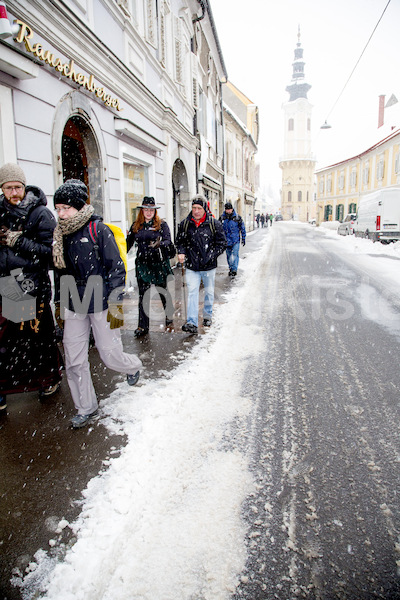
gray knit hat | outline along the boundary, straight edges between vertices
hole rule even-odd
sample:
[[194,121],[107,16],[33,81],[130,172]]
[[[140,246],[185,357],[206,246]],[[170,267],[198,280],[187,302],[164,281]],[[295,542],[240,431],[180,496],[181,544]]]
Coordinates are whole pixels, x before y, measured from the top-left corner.
[[26,177],[22,169],[19,165],[12,163],[7,163],[0,168],[0,187],[2,187],[5,183],[15,181],[22,183],[25,187],[26,183]]

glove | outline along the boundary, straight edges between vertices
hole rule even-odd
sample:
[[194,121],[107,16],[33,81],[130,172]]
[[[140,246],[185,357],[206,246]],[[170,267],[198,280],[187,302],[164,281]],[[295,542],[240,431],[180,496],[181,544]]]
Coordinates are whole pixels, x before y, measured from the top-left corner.
[[154,240],[150,242],[149,243],[149,248],[156,249],[160,248],[161,238],[159,237]]
[[9,229],[3,226],[1,230],[0,231],[0,244],[2,245],[6,245],[10,247],[13,247],[19,238],[22,234],[22,231],[12,231]]
[[8,229],[6,227],[2,226],[0,229],[0,245],[7,245],[6,238],[7,233]]
[[122,304],[109,304],[108,312],[107,316],[107,320],[110,324],[110,329],[118,329],[124,325],[124,320],[123,309]]
[[245,240],[242,240],[242,245],[245,246]]
[[55,316],[56,322],[59,328],[62,329],[64,328],[64,321],[61,317],[61,313],[60,302],[56,302],[55,305]]

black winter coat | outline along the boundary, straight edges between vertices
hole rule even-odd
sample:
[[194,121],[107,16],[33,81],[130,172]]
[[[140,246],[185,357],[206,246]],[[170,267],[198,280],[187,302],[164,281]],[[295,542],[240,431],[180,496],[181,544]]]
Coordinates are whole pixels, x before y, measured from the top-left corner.
[[[132,226],[127,237],[127,247],[128,251],[136,242],[137,246],[136,262],[135,262],[137,278],[149,283],[157,285],[164,285],[168,275],[172,275],[170,262],[166,254],[166,249],[171,243],[171,236],[168,224],[162,220],[160,230],[155,230],[152,226],[152,221],[149,223],[144,223],[142,227],[135,233]],[[155,249],[149,247],[149,243],[157,240],[160,239],[160,247]]]
[[[205,221],[197,227],[192,218],[192,212],[179,224],[178,229],[176,243],[178,254],[185,254],[187,268],[194,271],[207,271],[216,268],[218,256],[223,253],[227,245],[227,242],[221,222],[215,219],[209,214],[207,214]],[[210,221],[213,220],[215,227],[215,234]]]
[[[87,309],[83,311],[79,310],[79,306],[74,306],[70,296],[69,301],[69,309],[75,312],[85,312],[89,313],[100,312],[107,309],[109,296],[115,290],[111,299],[115,302],[119,297],[125,285],[126,271],[113,233],[102,221],[101,217],[93,215],[89,222],[76,232],[64,236],[64,258],[66,265],[66,269],[60,270],[56,269],[56,286],[55,301],[61,301],[63,292],[59,289],[63,284],[62,275],[71,275],[75,280],[80,300],[82,301],[89,277],[95,275],[102,277],[101,290],[96,286]],[[89,225],[90,221],[96,221],[97,235],[95,241],[98,248],[96,253],[95,245],[89,232]],[[69,283],[64,289],[68,288]]]
[[31,284],[23,290],[41,301],[49,301],[51,297],[51,286],[48,271],[52,263],[52,254],[53,232],[56,225],[56,219],[47,207],[47,200],[43,191],[38,187],[28,185],[26,189],[26,196],[18,206],[10,205],[2,194],[0,198],[0,227],[4,226],[13,231],[23,231],[13,248],[0,244],[0,277],[9,276],[14,269],[22,269],[24,278],[21,283],[25,282]]

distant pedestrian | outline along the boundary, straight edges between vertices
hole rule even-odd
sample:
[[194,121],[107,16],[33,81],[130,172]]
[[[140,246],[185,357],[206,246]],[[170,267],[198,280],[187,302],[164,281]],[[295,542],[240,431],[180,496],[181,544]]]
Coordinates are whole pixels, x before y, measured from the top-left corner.
[[270,225],[272,228],[274,217],[274,216],[271,212],[270,217]]
[[[113,234],[100,217],[94,215],[94,208],[87,203],[88,193],[86,185],[80,180],[70,179],[60,186],[54,194],[54,202],[59,218],[54,234],[53,259],[57,270],[56,311],[59,323],[63,324],[61,318],[65,316],[63,341],[65,353],[67,379],[77,413],[71,420],[72,428],[81,428],[88,424],[98,411],[98,403],[92,381],[88,358],[89,336],[92,329],[96,347],[103,362],[110,369],[127,374],[128,385],[135,385],[138,381],[142,364],[138,357],[133,354],[124,353],[119,329],[123,324],[122,301],[120,295],[125,284],[126,271]],[[74,297],[68,289],[68,307],[61,306],[60,302],[64,284],[63,275],[71,275],[79,298]],[[99,279],[100,279],[100,293],[96,293]],[[92,230],[96,230],[96,239],[91,235]],[[91,296],[88,292],[91,286],[94,281]],[[85,304],[85,291],[88,296]]]
[[227,202],[225,205],[225,212],[221,215],[220,220],[222,222],[227,242],[226,255],[229,268],[229,276],[234,278],[237,274],[239,259],[240,240],[243,246],[245,245],[246,231],[242,217],[235,212],[231,203]]
[[168,254],[169,247],[173,247],[171,240],[170,230],[167,223],[159,217],[154,197],[144,197],[136,220],[130,229],[127,238],[127,247],[128,251],[136,242],[137,246],[136,263],[136,274],[139,291],[138,326],[134,333],[135,337],[141,337],[147,334],[149,330],[150,300],[150,287],[155,285],[161,299],[165,313],[165,324],[167,328],[172,326],[174,309],[171,296],[167,286],[167,279],[173,275]]
[[189,333],[197,333],[198,329],[199,301],[199,290],[201,281],[203,281],[205,292],[203,316],[203,326],[207,327],[211,326],[214,296],[215,277],[218,257],[226,249],[226,240],[222,224],[207,212],[207,202],[204,196],[198,195],[192,199],[192,209],[187,218],[179,224],[176,242],[178,254],[178,260],[181,264],[186,263],[186,281],[188,292],[187,322],[182,326],[182,330]]
[[265,226],[268,227],[269,225],[270,220],[269,215],[270,214],[266,213],[265,218]]
[[265,220],[265,215],[262,213],[260,217],[261,225],[262,228],[264,228]]
[[259,228],[260,224],[260,216],[259,212],[256,216],[257,227]]
[[38,390],[41,398],[54,394],[59,388],[61,377],[61,356],[57,345],[53,315],[50,305],[51,295],[51,285],[48,272],[51,264],[53,233],[56,223],[54,216],[46,206],[48,202],[43,191],[34,185],[26,185],[26,178],[22,169],[17,164],[7,163],[0,168],[0,185],[2,192],[0,199],[0,273],[1,291],[6,293],[5,284],[10,280],[15,287],[16,296],[34,299],[34,309],[35,318],[25,321],[22,313],[20,321],[16,322],[4,316],[4,298],[0,308],[0,411],[6,411],[6,395]]

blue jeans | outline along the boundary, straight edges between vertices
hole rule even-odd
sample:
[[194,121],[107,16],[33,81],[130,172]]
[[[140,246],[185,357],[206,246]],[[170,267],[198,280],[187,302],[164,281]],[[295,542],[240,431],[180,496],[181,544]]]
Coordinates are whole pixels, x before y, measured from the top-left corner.
[[239,254],[240,242],[238,242],[232,246],[227,248],[226,253],[228,264],[230,271],[234,271],[237,272],[239,261]]
[[208,271],[193,271],[189,269],[186,269],[186,283],[188,291],[187,322],[198,326],[199,300],[199,290],[201,281],[203,281],[205,291],[203,315],[204,318],[212,318],[212,313],[214,298],[214,291],[216,268]]

